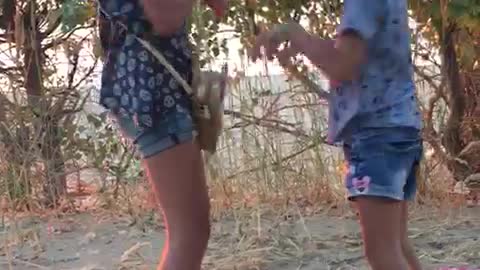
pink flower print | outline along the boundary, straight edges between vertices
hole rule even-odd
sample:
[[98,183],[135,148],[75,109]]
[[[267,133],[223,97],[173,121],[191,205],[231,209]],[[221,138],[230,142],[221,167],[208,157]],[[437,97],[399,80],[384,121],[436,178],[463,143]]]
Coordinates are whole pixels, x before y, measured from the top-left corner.
[[341,84],[341,82],[339,81],[334,80],[330,80],[330,85],[332,88],[336,88],[340,86]]
[[371,179],[369,176],[365,176],[361,178],[360,179],[356,177],[352,179],[352,182],[353,186],[357,192],[362,194],[367,192],[371,181]]

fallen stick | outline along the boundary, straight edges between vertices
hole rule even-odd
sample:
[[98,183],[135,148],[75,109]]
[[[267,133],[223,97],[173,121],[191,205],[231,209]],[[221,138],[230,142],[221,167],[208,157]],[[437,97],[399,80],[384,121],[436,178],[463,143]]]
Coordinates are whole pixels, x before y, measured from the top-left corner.
[[[22,260],[18,259],[12,259],[10,262],[12,263],[23,264],[28,266],[33,267],[44,270],[52,270],[52,268],[44,266],[37,264]],[[0,260],[0,265],[5,264],[9,264],[9,262],[8,260]]]

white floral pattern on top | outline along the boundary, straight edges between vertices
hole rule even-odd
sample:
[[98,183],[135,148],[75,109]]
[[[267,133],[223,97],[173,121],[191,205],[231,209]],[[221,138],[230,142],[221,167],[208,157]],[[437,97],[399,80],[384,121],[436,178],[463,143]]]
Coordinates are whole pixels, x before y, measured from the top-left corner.
[[157,36],[152,30],[151,24],[146,20],[138,0],[101,0],[100,18],[104,23],[100,25],[100,33],[105,33],[101,38],[104,51],[106,56],[102,73],[100,101],[102,105],[116,114],[131,117],[139,129],[148,128],[161,121],[162,117],[172,111],[179,111],[178,107],[187,112],[191,110],[191,101],[184,89],[177,83],[173,77],[157,59],[138,42],[135,36],[148,40],[155,48],[164,53],[166,58],[187,81],[191,81],[191,53],[188,47],[187,33],[185,28],[180,29],[177,33],[167,38]]

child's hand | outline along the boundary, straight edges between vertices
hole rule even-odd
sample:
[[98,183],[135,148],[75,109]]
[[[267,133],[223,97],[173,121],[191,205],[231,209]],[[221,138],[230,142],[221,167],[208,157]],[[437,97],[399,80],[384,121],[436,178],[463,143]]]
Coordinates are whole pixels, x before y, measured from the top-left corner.
[[228,6],[228,0],[205,0],[205,2],[214,12],[217,17],[218,18],[222,18],[227,10]]
[[[291,58],[295,56],[299,51],[299,43],[303,42],[308,36],[303,28],[297,22],[290,22],[288,23],[274,26],[272,30],[263,32],[257,37],[253,47],[250,52],[250,56],[254,62],[256,60],[261,56],[261,48],[265,48],[264,54],[270,61],[275,57],[277,57],[280,63],[284,66],[288,65]],[[278,52],[278,47],[286,41],[290,41],[290,45]]]

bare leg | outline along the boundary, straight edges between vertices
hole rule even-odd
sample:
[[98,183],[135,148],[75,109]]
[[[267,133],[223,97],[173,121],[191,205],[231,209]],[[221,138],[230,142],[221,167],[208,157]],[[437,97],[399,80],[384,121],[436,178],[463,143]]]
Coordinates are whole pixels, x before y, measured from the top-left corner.
[[402,250],[405,257],[411,270],[422,270],[422,268],[419,260],[415,253],[415,250],[408,237],[408,204],[405,200],[405,202],[402,202],[401,209],[402,207],[401,227],[402,226],[401,230],[402,238]]
[[198,144],[188,142],[180,145],[145,160],[145,165],[148,177],[154,189],[166,222],[167,236],[161,260],[157,270],[200,270],[203,257],[206,250],[210,232],[209,213],[209,200],[201,154]]
[[400,225],[402,211],[401,202],[375,197],[362,196],[355,199],[359,212],[362,233],[365,249],[365,255],[370,265],[373,270],[408,270],[407,263],[403,255],[401,242]]

